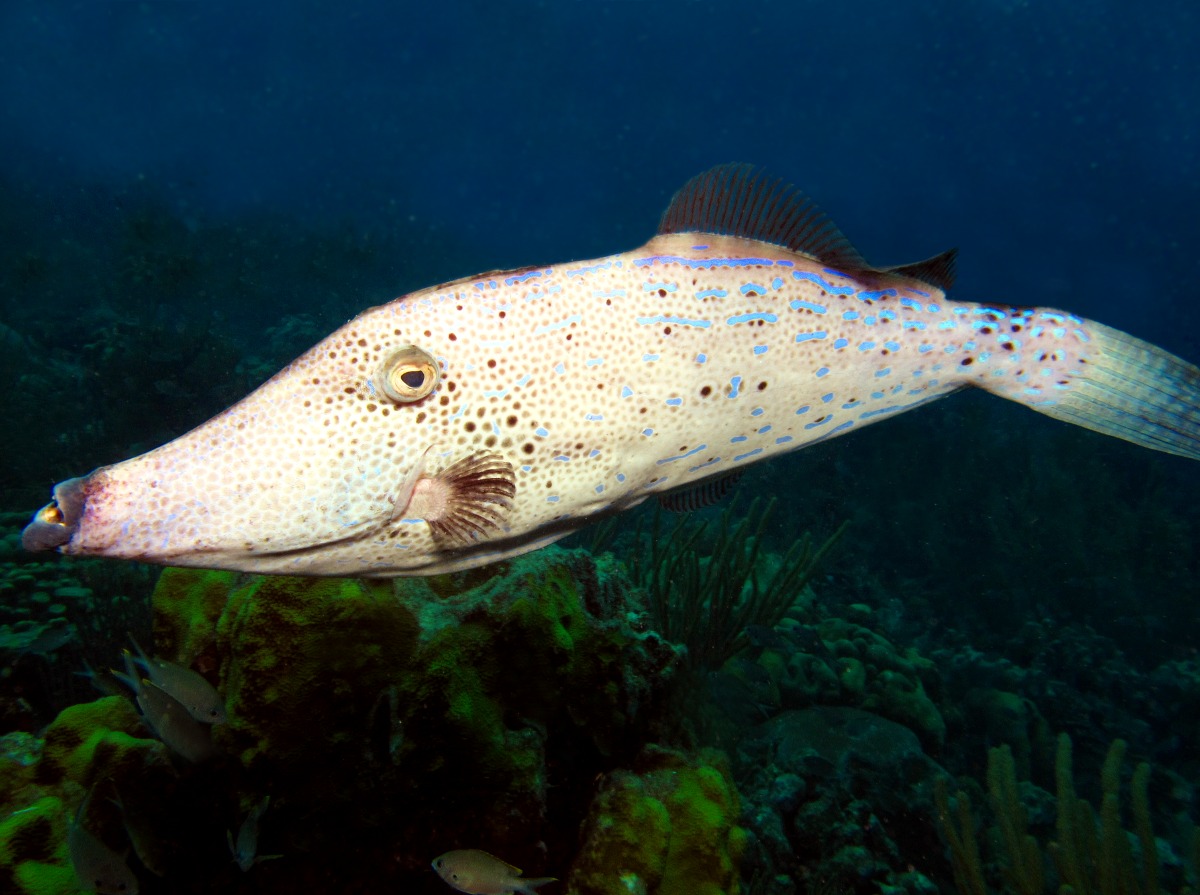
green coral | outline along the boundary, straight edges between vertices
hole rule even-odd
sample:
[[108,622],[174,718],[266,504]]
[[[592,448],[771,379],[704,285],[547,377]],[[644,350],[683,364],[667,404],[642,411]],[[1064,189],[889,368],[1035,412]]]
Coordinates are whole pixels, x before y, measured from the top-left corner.
[[592,806],[582,845],[568,879],[568,890],[575,895],[712,895],[739,892],[738,869],[747,833],[735,823],[740,811],[736,792],[723,767],[720,753],[707,751],[694,758],[660,748],[648,747],[635,770],[612,772]]
[[361,756],[360,738],[367,726],[366,719],[374,700],[406,666],[417,637],[416,619],[395,598],[390,583],[363,580],[274,577],[250,577],[234,587],[215,626],[216,649],[222,660],[221,692],[225,699],[230,722],[217,730],[220,745],[238,755],[242,767],[255,772],[264,763],[263,773],[309,780],[315,788],[330,779],[329,766],[354,765]]
[[[398,840],[406,843],[403,861],[421,867],[459,831],[530,870],[546,859],[525,852],[537,839],[574,841],[566,831],[544,829],[550,798],[585,804],[591,781],[609,756],[633,755],[643,738],[647,712],[676,655],[660,638],[631,629],[625,600],[630,588],[615,562],[550,547],[514,561],[459,574],[396,580],[351,580],[245,576],[177,569],[165,570],[154,596],[156,653],[207,672],[225,699],[229,722],[214,729],[214,739],[234,767],[234,797],[250,802],[254,793],[272,792],[268,827],[292,860],[271,864],[270,873],[302,879],[305,853],[314,853],[328,835],[307,820],[317,810],[329,826],[356,836],[356,847],[393,854]],[[325,873],[340,862],[325,849],[321,860]]]
[[[270,809],[262,824],[262,851],[288,855],[255,872],[273,891],[318,886],[383,887],[374,874],[426,874],[430,856],[454,846],[486,848],[536,875],[561,875],[577,845],[576,829],[597,774],[636,755],[677,654],[661,637],[635,628],[641,618],[627,579],[616,562],[550,548],[495,567],[426,579],[358,580],[264,577],[184,569],[164,570],[153,598],[156,656],[189,665],[213,681],[225,700],[229,721],[212,729],[218,756],[193,766],[178,762],[145,730],[129,700],[113,697],[65,709],[47,731],[43,748],[30,765],[16,758],[28,751],[18,742],[0,756],[5,779],[0,814],[29,809],[47,796],[73,807],[95,785],[88,827],[117,851],[131,844],[112,798],[118,795],[134,819],[149,821],[154,847],[168,856],[164,861],[141,859],[146,868],[212,890],[231,891],[242,878],[234,864],[211,856],[250,805],[270,793]],[[689,880],[700,875],[692,859],[731,878],[740,835],[724,828],[737,813],[732,790],[718,772],[691,768],[677,792],[660,794],[675,839],[663,842],[663,853],[684,848],[666,863]],[[47,885],[64,866],[65,810],[46,843],[3,866],[0,889]],[[721,855],[697,855],[678,831],[724,829]],[[32,838],[7,830],[13,844]]]
[[[119,697],[106,697],[93,702],[71,706],[61,711],[46,731],[39,759],[28,767],[7,756],[0,760],[0,773],[7,784],[2,791],[9,818],[0,825],[0,889],[34,895],[53,895],[78,891],[65,844],[68,817],[93,785],[138,787],[161,792],[171,787],[175,775],[162,744],[148,737],[129,701]],[[111,833],[114,840],[123,840],[120,813],[105,800],[94,802],[103,832]]]
[[158,655],[171,656],[203,673],[210,673],[217,667],[215,627],[240,576],[235,572],[168,568],[163,570],[154,589],[151,600],[154,613],[154,647]]
[[146,767],[164,755],[162,744],[149,737],[136,712],[128,700],[113,695],[92,702],[70,706],[63,710],[46,730],[42,756],[36,768],[36,781],[44,785],[60,785],[66,780],[86,788],[97,780],[142,775]]

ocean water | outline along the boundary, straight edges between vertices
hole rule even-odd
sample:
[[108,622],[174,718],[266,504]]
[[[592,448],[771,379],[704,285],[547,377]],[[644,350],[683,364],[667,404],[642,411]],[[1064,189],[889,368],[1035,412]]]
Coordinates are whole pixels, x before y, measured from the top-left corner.
[[[1200,759],[1199,464],[1093,434],[973,391],[751,469],[724,503],[683,520],[710,525],[694,542],[702,570],[720,544],[719,521],[743,519],[755,497],[774,497],[755,572],[763,584],[805,531],[818,542],[850,523],[784,621],[740,632],[731,659],[699,666],[637,640],[664,626],[636,572],[651,554],[649,509],[568,543],[584,560],[553,553],[527,586],[543,596],[565,575],[586,605],[572,655],[619,656],[581,669],[542,643],[522,649],[511,607],[482,574],[397,589],[405,608],[450,602],[452,622],[420,617],[422,654],[485,680],[458,728],[453,698],[397,657],[399,686],[353,662],[355,627],[304,657],[306,621],[274,619],[302,645],[278,655],[340,696],[313,716],[359,725],[297,733],[249,697],[269,634],[240,641],[220,605],[258,607],[257,585],[229,580],[192,630],[149,599],[159,570],[115,561],[74,562],[21,551],[18,532],[58,482],[162,444],[224,409],[359,311],[423,287],[484,271],[563,262],[633,249],[651,236],[670,197],[690,177],[722,162],[753,162],[807,192],[872,264],[900,265],[959,247],[954,299],[1069,309],[1200,363],[1197,226],[1200,203],[1200,11],[1185,2],[1126,4],[670,2],[356,3],[10,2],[0,8],[0,479],[3,530],[0,822],[38,804],[46,829],[1,826],[0,891],[67,864],[64,828],[89,788],[100,795],[82,821],[118,852],[135,838],[107,797],[141,803],[170,859],[129,858],[144,892],[273,891],[309,881],[319,892],[450,891],[428,863],[448,850],[482,848],[553,882],[545,891],[725,891],[776,892],[955,889],[951,846],[930,795],[937,775],[955,777],[987,826],[986,750],[1008,743],[1032,783],[1029,824],[1044,847],[1054,830],[1056,735],[1071,736],[1079,793],[1099,805],[1100,764],[1114,738],[1129,742],[1122,785],[1137,762],[1149,762],[1154,822],[1172,891],[1191,881]],[[53,758],[87,724],[45,733],[61,710],[98,697],[76,670],[119,666],[131,632],[151,651],[200,671],[236,705],[216,763],[192,766],[154,745],[155,774],[141,784],[101,757]],[[610,814],[645,839],[631,794],[673,805],[662,768],[681,776],[718,767],[741,801],[710,799],[727,824],[696,830],[674,815],[677,843],[724,857],[687,877],[667,860],[606,850],[596,826]],[[223,841],[264,793],[263,851],[284,857],[238,871]],[[584,710],[528,681],[557,675],[588,691],[617,687],[626,703]],[[879,739],[915,739],[898,758],[861,731],[876,719],[893,724]],[[517,768],[481,758],[489,735],[529,761]],[[986,846],[991,890],[1005,892],[1004,850]],[[337,792],[299,785],[335,760]],[[621,649],[596,637],[619,621],[632,626]],[[308,754],[296,739],[337,744]],[[846,728],[839,746],[817,734]]]

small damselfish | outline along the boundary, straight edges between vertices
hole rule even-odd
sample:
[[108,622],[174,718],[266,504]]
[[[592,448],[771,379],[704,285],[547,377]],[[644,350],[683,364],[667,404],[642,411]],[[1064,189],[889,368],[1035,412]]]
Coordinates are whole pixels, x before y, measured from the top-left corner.
[[1150,448],[1200,459],[1200,369],[1152,345],[1068,312],[1046,308],[960,302],[946,298],[954,273],[954,251],[901,267],[873,268],[809,200],[790,186],[745,165],[725,165],[699,175],[677,192],[652,240],[636,250],[594,260],[487,273],[409,294],[360,314],[228,410],[161,448],[61,483],[22,534],[25,548],[166,564],[293,575],[362,576],[426,575],[470,568],[539,548],[603,516],[628,509],[653,496],[683,507],[750,464],[860,429],[968,386],[979,387],[1048,415]]

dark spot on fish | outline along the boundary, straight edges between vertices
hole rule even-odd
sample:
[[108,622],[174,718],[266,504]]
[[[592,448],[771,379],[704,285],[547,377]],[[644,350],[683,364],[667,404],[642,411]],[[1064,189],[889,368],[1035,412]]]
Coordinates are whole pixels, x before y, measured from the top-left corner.
[[707,397],[711,395],[712,391],[711,386],[707,386],[702,387],[699,394],[703,397]]
[[369,412],[373,412],[377,409],[377,405],[373,403],[367,403],[366,408]]
[[342,390],[347,394],[351,394],[352,395],[356,393],[356,389],[353,387],[346,387]]
[[757,388],[758,391],[765,391],[769,384],[765,381],[761,381],[763,382],[758,383]]
[[567,342],[572,340],[572,334],[568,333],[565,338]]
[[357,340],[356,344],[361,347],[366,347],[367,343],[365,339],[361,338]]
[[665,298],[667,294],[666,290],[662,288],[661,288],[657,291],[659,296],[660,297]]
[[960,363],[961,366],[970,366],[973,362],[974,359],[971,357],[965,357]]
[[1012,333],[1016,333],[1021,331],[1022,327],[1020,323],[1014,323],[1010,328]]
[[880,351],[881,355],[885,356],[889,354],[889,350],[885,348]]
[[427,329],[428,330],[425,330],[423,334],[425,338],[430,338],[432,335],[431,331]]
[[502,310],[498,313],[498,318],[502,319],[506,317],[506,312]]
[[457,387],[456,383],[452,380],[447,380],[446,387],[449,392],[454,392]]
[[547,480],[546,485],[547,488],[549,489],[553,487],[553,481],[551,480]]
[[495,435],[489,435],[485,441],[485,446],[490,448],[495,446],[497,439]]
[[449,404],[449,396],[444,395],[439,398],[439,404],[444,407]]
[[423,410],[417,414],[415,422],[418,424],[423,423],[426,418],[426,414]]
[[980,328],[979,332],[984,335],[988,335],[992,334],[993,330],[990,326],[985,326]]
[[672,331],[671,327],[667,326],[666,328],[665,326],[663,331],[664,335],[670,335]]
[[472,421],[468,421],[464,426],[465,431],[469,433],[473,433],[476,429],[476,424]]
[[449,341],[457,341],[457,337],[455,333],[451,332],[448,336]]
[[1012,342],[1006,342],[1001,343],[1000,347],[1004,350],[1010,352],[1014,350],[1014,346]]
[[511,415],[506,418],[506,424],[510,427],[517,425],[518,419],[515,415]]
[[643,414],[647,413],[648,408],[644,406],[640,408],[639,413]]
[[523,445],[522,449],[525,454],[533,454],[535,449],[533,444],[531,442],[527,442]]

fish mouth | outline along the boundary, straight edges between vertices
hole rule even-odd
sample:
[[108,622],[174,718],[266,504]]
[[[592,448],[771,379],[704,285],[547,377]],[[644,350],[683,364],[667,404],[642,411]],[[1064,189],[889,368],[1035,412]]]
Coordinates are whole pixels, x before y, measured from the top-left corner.
[[33,518],[22,532],[22,545],[26,550],[36,552],[58,549],[68,542],[78,530],[84,509],[84,479],[78,477],[61,482],[53,488],[53,500],[35,513]]

